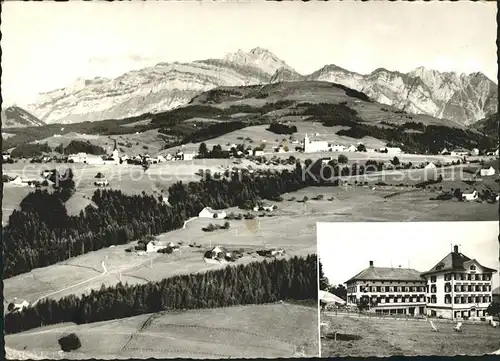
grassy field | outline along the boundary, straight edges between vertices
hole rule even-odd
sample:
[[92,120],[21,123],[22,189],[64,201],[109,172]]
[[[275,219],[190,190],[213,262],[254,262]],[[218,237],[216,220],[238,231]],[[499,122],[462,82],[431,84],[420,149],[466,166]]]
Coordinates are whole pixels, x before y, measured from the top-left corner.
[[[129,134],[106,136],[100,135],[89,135],[73,132],[68,133],[57,136],[53,136],[39,140],[39,143],[47,143],[53,149],[61,144],[65,147],[73,140],[88,141],[92,144],[104,148],[108,153],[112,152],[114,145],[114,140],[117,140],[117,146],[121,153],[131,156],[139,154],[148,154],[152,155],[157,154],[166,143],[165,139],[170,137],[163,135],[156,130],[150,130],[137,134],[133,133]],[[127,124],[128,127],[137,125],[148,121],[141,121],[136,123]]]
[[[80,325],[64,324],[41,328],[5,337],[5,343],[9,348],[31,352],[50,358],[67,358],[71,359],[86,358],[173,358],[177,357],[190,358],[265,358],[318,356],[318,321],[316,305],[307,306],[284,303],[275,304],[240,306],[235,307],[142,315],[130,318]],[[82,346],[78,351],[60,355],[57,341],[61,334],[75,332],[81,340]]]
[[[315,220],[311,218],[307,224],[301,225],[295,217],[289,218],[277,216],[261,218],[254,220],[231,220],[231,229],[205,232],[200,229],[211,223],[224,223],[207,219],[194,219],[186,224],[186,228],[159,235],[158,240],[177,243],[184,242],[179,251],[171,254],[150,253],[143,255],[125,252],[130,245],[124,245],[103,249],[73,258],[51,266],[35,269],[30,272],[4,280],[4,296],[7,301],[17,297],[33,302],[42,297],[59,298],[71,294],[79,295],[100,288],[101,284],[113,285],[119,282],[121,272],[122,281],[131,284],[155,281],[174,275],[201,272],[227,266],[227,264],[208,264],[203,259],[203,253],[211,247],[221,245],[231,249],[243,250],[245,255],[234,264],[244,264],[265,259],[254,251],[274,247],[284,248],[287,256],[302,256],[316,252],[315,229]],[[106,259],[107,274],[103,274],[102,262]],[[202,248],[188,246],[195,243]]]
[[329,316],[321,314],[321,322],[329,325],[321,332],[334,332],[362,336],[361,340],[344,341],[321,338],[321,357],[368,357],[372,356],[383,357],[398,355],[410,356],[425,355],[443,356],[466,355],[481,355],[490,353],[499,349],[500,329],[496,329],[487,324],[463,324],[463,332],[459,333],[452,331],[455,324],[435,322],[440,332],[433,332],[429,323],[424,320],[402,320],[374,318],[364,318]]
[[[316,222],[408,221],[492,221],[498,219],[498,204],[430,200],[439,192],[412,188],[404,189],[397,187],[369,187],[347,186],[343,187],[312,187],[284,196],[284,201],[276,204],[279,208],[272,213],[273,217],[258,217],[254,220],[230,220],[230,230],[205,232],[200,229],[211,223],[223,223],[209,219],[195,219],[186,224],[186,228],[159,235],[160,240],[184,243],[179,253],[165,254],[152,253],[143,256],[123,251],[131,245],[118,246],[89,253],[52,266],[36,269],[28,273],[4,280],[4,294],[6,299],[24,298],[32,302],[43,296],[58,298],[70,294],[79,295],[92,289],[98,289],[102,283],[112,285],[117,283],[122,272],[122,282],[139,283],[157,280],[176,274],[198,272],[225,266],[204,263],[201,251],[211,246],[222,245],[232,249],[244,249],[246,253],[236,264],[264,259],[254,253],[259,249],[274,247],[283,248],[288,256],[316,253]],[[108,273],[103,275],[101,262],[107,257]],[[318,195],[324,195],[323,200],[311,200]],[[192,243],[199,244],[201,248],[188,247]],[[235,209],[227,209],[226,213],[242,211]],[[304,203],[297,202],[305,197],[310,199]],[[251,212],[259,216],[264,212]]]
[[[139,194],[144,191],[149,194],[157,192],[166,194],[170,186],[179,181],[187,182],[197,181],[201,178],[194,174],[201,169],[209,169],[213,173],[222,171],[222,167],[234,166],[233,160],[225,159],[198,159],[190,161],[167,162],[152,165],[145,173],[141,166],[123,164],[119,165],[90,165],[74,163],[70,164],[59,164],[53,163],[35,164],[18,162],[13,164],[3,164],[3,173],[13,177],[20,176],[24,179],[39,179],[42,170],[59,169],[63,172],[67,168],[73,168],[76,192],[72,199],[68,201],[67,208],[70,214],[77,214],[90,203],[90,199],[97,188],[94,184],[98,172],[102,173],[109,182],[112,189],[119,189],[126,194]],[[4,198],[2,202],[2,222],[7,222],[12,211],[18,207],[20,202],[26,195],[35,190],[32,188],[15,186],[8,184],[4,184]],[[246,166],[251,164],[254,169],[270,168],[264,165],[257,165],[247,160],[243,160],[241,166]],[[273,166],[273,169],[282,169],[286,166]]]
[[[286,143],[291,151],[300,144],[292,144],[293,140],[301,141],[307,133],[311,140],[326,140],[332,143],[345,145],[348,146],[352,144],[356,145],[360,142],[373,149],[385,146],[385,142],[379,140],[372,137],[366,137],[359,139],[343,136],[336,135],[335,133],[340,130],[348,127],[335,126],[337,127],[326,127],[317,122],[294,121],[293,123],[297,128],[297,133],[294,133],[291,140],[289,135],[280,134],[276,134],[267,130],[268,125],[251,126],[205,141],[210,150],[215,145],[220,144],[223,148],[228,144],[244,144],[253,148],[259,146],[263,143],[266,145],[264,151],[272,153],[275,147]],[[197,151],[201,142],[186,144],[184,148],[188,150]],[[175,147],[160,152],[163,154],[170,153],[181,148]],[[244,140],[248,138],[253,141]]]

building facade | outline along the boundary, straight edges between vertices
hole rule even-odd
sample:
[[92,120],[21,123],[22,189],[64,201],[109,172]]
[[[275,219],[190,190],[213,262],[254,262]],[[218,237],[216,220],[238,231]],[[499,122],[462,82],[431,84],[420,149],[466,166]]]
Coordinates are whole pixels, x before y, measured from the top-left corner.
[[479,319],[487,316],[486,310],[488,306],[492,301],[492,275],[498,271],[484,266],[474,259],[471,259],[459,252],[458,246],[454,246],[453,252],[450,253],[430,270],[421,274],[426,280],[427,301],[426,314],[431,316],[455,319]]
[[359,304],[363,298],[368,300],[370,311],[383,315],[392,315],[397,314],[416,315],[423,314],[425,310],[425,279],[422,278],[419,271],[412,269],[400,267],[396,268],[374,267],[373,262],[371,260],[368,267],[346,282],[347,294],[347,302],[350,304]]
[[303,142],[303,146],[304,152],[308,153],[309,152],[318,152],[327,151],[329,150],[329,146],[327,141],[311,141],[307,134],[306,134],[304,139]]
[[347,294],[347,303],[352,304],[360,304],[363,298],[368,302],[370,312],[387,315],[401,314],[412,315],[423,315],[458,320],[470,319],[475,320],[480,320],[487,317],[486,309],[493,300],[492,287],[492,275],[498,271],[482,265],[475,259],[471,259],[459,252],[458,246],[454,246],[454,250],[428,271],[423,273],[413,269],[399,267],[395,268],[374,267],[372,260],[368,267],[346,282]]

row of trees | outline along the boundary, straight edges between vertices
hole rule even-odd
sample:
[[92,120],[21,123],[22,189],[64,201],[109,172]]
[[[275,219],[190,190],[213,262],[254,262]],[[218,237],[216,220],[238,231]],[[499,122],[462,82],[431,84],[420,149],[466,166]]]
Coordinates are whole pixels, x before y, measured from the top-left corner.
[[26,197],[20,204],[20,210],[16,210],[11,214],[8,225],[3,229],[4,265],[4,278],[10,277],[59,262],[72,257],[114,245],[127,243],[150,234],[157,234],[180,228],[185,220],[196,215],[206,206],[219,209],[237,206],[248,209],[254,206],[259,198],[273,200],[277,200],[282,193],[296,191],[306,185],[301,181],[302,169],[299,163],[293,172],[285,171],[278,173],[270,171],[257,177],[248,174],[242,175],[235,174],[229,179],[216,180],[208,176],[200,182],[191,182],[187,184],[179,182],[169,188],[169,207],[161,199],[146,194],[129,196],[118,190],[96,190],[92,198],[97,207],[88,206],[77,216],[68,216],[64,203],[71,194],[72,175],[67,175],[68,181],[60,180],[57,191],[50,193],[46,190],[37,190]]
[[81,152],[84,153],[96,155],[102,155],[106,154],[106,150],[100,146],[92,144],[88,141],[72,140],[65,148],[62,143],[54,149],[57,152],[63,154],[76,154]]
[[20,312],[7,314],[5,318],[5,333],[10,334],[45,325],[67,322],[74,322],[78,324],[110,320],[163,311],[181,310],[233,306],[237,305],[270,303],[280,300],[317,300],[317,255],[310,255],[304,258],[295,257],[288,259],[258,262],[236,266],[229,266],[222,269],[203,273],[175,276],[155,282],[132,286],[120,283],[112,287],[102,286],[100,290],[93,290],[90,294],[79,297],[71,295],[58,300],[46,299]]
[[145,194],[130,196],[116,190],[97,190],[92,198],[98,208],[89,206],[77,216],[69,216],[64,205],[66,191],[57,191],[50,193],[46,190],[37,190],[28,195],[20,204],[20,210],[14,210],[9,219],[9,224],[3,229],[4,279],[27,272],[35,268],[51,265],[69,258],[114,245],[127,243],[149,234],[156,234],[180,228],[186,218],[182,205],[167,206],[159,199]]
[[[375,125],[371,125],[364,123],[352,123],[350,129],[345,129],[339,130],[336,134],[342,136],[347,136],[359,139],[368,136],[374,137],[378,139],[383,139],[405,145],[401,146],[404,151],[424,154],[437,154],[443,150],[443,139],[448,143],[458,147],[462,147],[470,149],[476,147],[482,149],[496,148],[494,137],[490,137],[466,130],[437,125],[428,125],[420,132],[406,132],[399,128],[381,128]],[[418,123],[413,123],[409,126],[410,130],[414,124],[417,127]]]
[[297,132],[297,127],[294,125],[288,125],[276,122],[270,124],[269,128],[266,129],[276,134],[292,134]]

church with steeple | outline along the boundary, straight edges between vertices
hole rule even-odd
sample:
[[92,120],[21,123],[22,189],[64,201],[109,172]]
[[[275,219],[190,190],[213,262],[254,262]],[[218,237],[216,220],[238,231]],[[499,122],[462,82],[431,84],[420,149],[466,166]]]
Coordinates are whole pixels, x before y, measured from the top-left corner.
[[114,148],[112,153],[112,157],[116,164],[120,164],[120,160],[119,153],[117,147],[117,143],[115,138],[114,143]]
[[120,163],[120,158],[116,140],[114,140],[114,147],[111,155],[109,155],[104,158],[104,164],[113,165],[119,165]]
[[327,141],[311,141],[308,135],[306,134],[304,139],[302,143],[303,148],[305,153],[314,152],[320,152],[327,151],[329,150],[329,146]]

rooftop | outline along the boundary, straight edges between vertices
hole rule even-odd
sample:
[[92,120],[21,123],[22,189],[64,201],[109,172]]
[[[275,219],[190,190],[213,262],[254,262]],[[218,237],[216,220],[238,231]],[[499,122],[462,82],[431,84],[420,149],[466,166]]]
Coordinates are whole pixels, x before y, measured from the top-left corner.
[[408,268],[378,267],[370,266],[359,273],[346,282],[347,283],[352,281],[361,280],[369,280],[374,281],[378,280],[385,281],[425,281],[421,276],[421,272],[417,270]]
[[496,271],[495,269],[489,268],[482,265],[474,259],[472,259],[459,252],[457,245],[452,253],[451,252],[433,267],[428,271],[423,273],[423,275],[446,271],[464,271],[466,268],[466,263],[470,263],[475,262],[481,266],[484,270],[495,273]]

